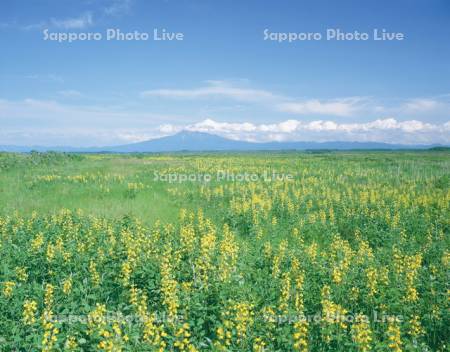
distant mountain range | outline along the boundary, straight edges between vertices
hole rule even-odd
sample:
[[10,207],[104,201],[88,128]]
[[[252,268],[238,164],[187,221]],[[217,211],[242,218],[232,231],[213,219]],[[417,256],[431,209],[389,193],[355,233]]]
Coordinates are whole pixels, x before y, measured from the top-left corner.
[[128,144],[116,146],[102,147],[80,148],[64,146],[47,147],[39,146],[0,146],[0,151],[17,152],[29,152],[33,150],[42,152],[47,151],[72,152],[90,153],[97,152],[124,153],[174,152],[185,151],[191,151],[195,152],[204,151],[252,151],[305,150],[371,150],[428,149],[434,147],[439,147],[442,145],[408,145],[371,142],[276,142],[259,143],[233,140],[211,134],[199,132],[182,131],[174,135],[169,136],[137,143]]

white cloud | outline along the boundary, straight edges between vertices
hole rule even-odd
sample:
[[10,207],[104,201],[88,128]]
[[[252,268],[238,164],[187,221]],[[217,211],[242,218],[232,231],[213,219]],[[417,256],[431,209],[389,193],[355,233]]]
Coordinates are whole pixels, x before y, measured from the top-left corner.
[[74,29],[74,30],[87,28],[94,25],[94,13],[97,17],[108,16],[117,17],[130,13],[133,0],[109,0],[108,4],[103,8],[95,12],[89,11],[85,12],[77,17],[65,18],[52,18],[49,20],[43,20],[37,23],[25,24],[18,24],[16,21],[12,22],[4,22],[0,23],[0,28],[16,28],[27,31],[32,30],[42,30],[50,27],[67,30]]
[[[316,116],[322,118],[329,118],[335,116],[344,118],[357,117],[365,119],[375,119],[380,116],[397,116],[403,120],[409,119],[413,117],[428,118],[441,121],[450,115],[450,94],[431,97],[423,97],[408,99],[388,99],[380,100],[372,97],[354,96],[330,99],[302,98],[279,94],[268,90],[249,87],[249,81],[220,81],[207,81],[206,85],[200,87],[187,89],[159,89],[147,90],[140,93],[141,97],[149,97],[171,99],[197,100],[202,101],[207,100],[215,102],[220,99],[222,106],[226,99],[240,102],[242,107],[246,103],[258,105],[268,111],[305,116]],[[212,109],[213,115],[217,112]]]
[[296,120],[288,120],[278,124],[277,127],[279,130],[280,131],[284,133],[290,133],[295,131],[301,124],[301,122]]
[[93,16],[91,12],[87,12],[78,17],[63,19],[57,19],[53,18],[49,21],[53,27],[64,29],[83,29],[92,25],[93,25]]
[[444,124],[431,124],[415,120],[399,121],[393,118],[385,118],[363,123],[340,123],[328,120],[315,120],[307,122],[296,120],[288,120],[271,124],[255,124],[247,122],[239,123],[220,122],[209,119],[190,125],[182,126],[165,125],[160,128],[160,132],[174,133],[183,129],[187,130],[217,134],[228,138],[261,142],[268,141],[372,141],[392,143],[403,143],[407,144],[422,143],[428,144],[437,143],[450,144],[450,136],[448,132],[450,128],[450,121]]
[[[257,123],[255,119],[245,122],[232,122],[224,120],[208,119],[193,124],[200,114],[194,110],[187,111],[181,106],[178,110],[183,112],[176,114],[160,114],[149,112],[146,107],[132,102],[126,105],[83,105],[81,99],[69,100],[62,102],[29,98],[16,101],[0,99],[0,144],[37,144],[54,145],[59,143],[75,145],[109,145],[140,141],[155,137],[173,134],[183,129],[211,133],[234,139],[257,141],[375,141],[393,143],[421,143],[428,144],[435,143],[450,144],[450,122],[445,114],[439,119],[433,120],[416,116],[407,117],[398,113],[386,116],[396,116],[378,119],[362,113],[370,101],[364,98],[352,98],[328,100],[315,100],[317,104],[306,104],[310,115],[318,114],[323,116],[307,116],[303,119],[281,119],[276,115],[273,123]],[[220,81],[210,82],[204,87],[192,90],[170,91],[169,97],[205,97],[223,95],[248,102],[256,102],[265,108],[274,106],[274,112],[283,98],[264,90],[241,88]],[[62,90],[57,93],[65,98],[83,98],[82,94],[75,90]],[[348,118],[346,114],[364,116],[364,121]],[[159,99],[157,108],[162,111],[167,110]],[[248,109],[239,115],[250,114],[257,116],[255,112]],[[161,96],[153,91],[150,95]],[[331,115],[339,116],[334,120]],[[32,78],[41,79],[41,75]],[[347,104],[344,109],[340,104]]]
[[165,124],[160,126],[159,126],[158,130],[163,134],[168,135],[174,134],[180,131],[183,128],[169,124]]
[[283,103],[278,105],[278,109],[283,112],[302,115],[313,115],[317,114],[322,115],[345,116],[351,116],[363,107],[361,106],[366,100],[365,98],[355,97],[347,98],[321,101],[317,99],[313,99],[301,101]]
[[52,18],[48,21],[41,21],[37,23],[18,25],[14,25],[19,29],[27,31],[38,30],[42,30],[46,28],[54,28],[66,30],[74,29],[76,30],[80,29],[84,29],[93,25],[94,23],[94,17],[92,12],[86,12],[77,17],[61,19],[56,18]]
[[301,100],[281,95],[265,90],[238,86],[226,81],[208,81],[208,85],[202,87],[189,89],[159,89],[149,90],[141,92],[141,97],[154,97],[178,99],[193,99],[222,98],[235,100],[240,102],[257,103],[269,106],[272,110],[295,114],[306,115],[352,116],[357,112],[362,110],[368,102],[368,98],[360,97],[352,97],[328,100],[306,99]]
[[199,88],[187,89],[161,89],[149,90],[141,92],[141,97],[156,97],[173,98],[196,99],[219,97],[232,99],[245,102],[263,102],[269,100],[279,99],[281,98],[268,91],[256,89],[237,87],[225,81],[207,81],[208,85]]
[[414,99],[411,99],[407,101],[407,102],[403,104],[403,108],[408,112],[414,113],[419,112],[425,112],[435,110],[440,107],[441,103],[438,101],[433,99],[425,98],[418,98]]
[[105,7],[104,9],[104,13],[109,16],[118,16],[129,13],[131,7],[132,1],[133,0],[112,0],[112,1],[109,6]]

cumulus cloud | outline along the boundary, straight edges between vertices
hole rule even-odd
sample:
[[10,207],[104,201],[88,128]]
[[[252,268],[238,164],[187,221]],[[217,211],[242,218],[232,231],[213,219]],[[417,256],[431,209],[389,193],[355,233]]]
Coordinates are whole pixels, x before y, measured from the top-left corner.
[[446,144],[450,143],[450,121],[444,124],[431,124],[415,120],[399,121],[393,118],[385,118],[363,123],[340,123],[328,120],[315,120],[307,122],[296,120],[288,120],[271,124],[256,124],[248,122],[237,123],[219,122],[211,119],[207,119],[197,123],[184,126],[163,125],[160,130],[168,133],[183,130],[211,133],[234,139],[264,142],[269,141],[370,141],[411,144],[416,143],[441,143]]

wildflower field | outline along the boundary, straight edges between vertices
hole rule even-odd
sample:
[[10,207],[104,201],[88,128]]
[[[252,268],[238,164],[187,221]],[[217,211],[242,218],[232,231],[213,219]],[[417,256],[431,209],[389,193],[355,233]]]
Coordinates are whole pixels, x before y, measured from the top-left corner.
[[449,307],[450,153],[445,151],[416,152],[364,152],[120,155],[88,155],[41,153],[0,155],[0,351],[399,351],[447,351],[450,333]]

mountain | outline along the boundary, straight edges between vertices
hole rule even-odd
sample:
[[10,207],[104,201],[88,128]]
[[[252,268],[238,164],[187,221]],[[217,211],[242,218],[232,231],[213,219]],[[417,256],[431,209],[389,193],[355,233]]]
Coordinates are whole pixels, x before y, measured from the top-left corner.
[[142,142],[107,148],[104,151],[108,151],[124,153],[129,152],[158,152],[181,151],[239,151],[272,150],[297,150],[320,149],[346,150],[355,149],[404,149],[427,148],[431,146],[409,146],[397,144],[378,143],[372,142],[278,142],[258,143],[232,140],[208,133],[183,131],[174,135]]
[[67,147],[62,146],[54,147],[47,147],[35,146],[31,147],[15,146],[0,146],[0,151],[21,152],[28,152],[32,150],[40,151],[81,152],[89,153],[96,152],[128,153],[135,152],[142,153],[149,152],[208,151],[249,151],[264,150],[268,151],[285,150],[365,150],[376,149],[380,150],[419,149],[426,149],[440,147],[440,145],[411,145],[393,144],[374,142],[341,142],[337,141],[331,142],[276,142],[260,143],[232,140],[211,134],[199,132],[182,131],[174,135],[150,140],[142,142],[115,146],[85,148]]
[[137,143],[130,144],[108,148],[108,151],[119,152],[158,152],[181,151],[214,151],[237,150],[256,150],[255,145],[258,144],[242,141],[237,141],[228,139],[212,134],[197,132],[182,131],[174,135]]

